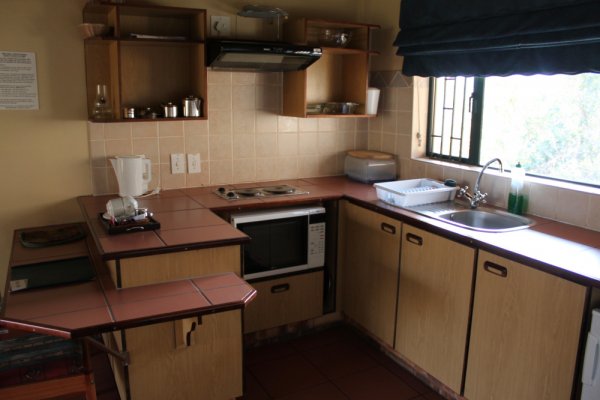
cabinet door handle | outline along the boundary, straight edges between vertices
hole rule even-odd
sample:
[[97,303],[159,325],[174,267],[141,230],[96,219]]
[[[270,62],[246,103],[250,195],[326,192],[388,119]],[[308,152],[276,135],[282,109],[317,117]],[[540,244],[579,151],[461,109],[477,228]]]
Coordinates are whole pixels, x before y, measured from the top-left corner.
[[283,284],[276,285],[271,287],[271,293],[277,294],[275,293],[281,293],[289,290],[290,289],[290,285],[287,283]]
[[407,233],[406,236],[406,240],[411,243],[421,246],[423,245],[423,241],[422,237],[419,236],[411,233]]
[[383,222],[381,224],[381,230],[382,230],[393,235],[396,233],[396,229],[393,225]]
[[503,277],[507,277],[508,272],[507,268],[489,261],[485,261],[484,264],[484,269],[489,272],[498,276]]

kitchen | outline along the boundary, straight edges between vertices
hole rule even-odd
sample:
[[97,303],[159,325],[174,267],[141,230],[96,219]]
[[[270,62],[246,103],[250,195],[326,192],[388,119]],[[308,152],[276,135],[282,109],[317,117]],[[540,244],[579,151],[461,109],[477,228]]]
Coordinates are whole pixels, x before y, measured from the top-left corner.
[[[167,189],[318,176],[339,175],[343,170],[343,152],[352,149],[366,148],[391,152],[399,156],[402,179],[427,176],[438,179],[454,178],[460,181],[474,181],[478,170],[412,160],[424,152],[424,146],[416,136],[425,124],[423,114],[421,124],[412,122],[427,109],[426,90],[414,90],[415,85],[399,73],[399,59],[393,55],[394,49],[384,44],[392,42],[397,30],[398,3],[391,1],[366,2],[334,1],[314,3],[287,1],[277,5],[296,15],[366,22],[381,25],[374,48],[383,54],[372,58],[372,69],[384,90],[378,119],[302,119],[279,116],[281,82],[258,74],[208,72],[210,120],[186,123],[130,124],[87,124],[86,115],[83,43],[77,31],[85,1],[26,1],[4,1],[0,27],[2,50],[35,52],[37,56],[40,108],[36,111],[1,111],[0,116],[4,134],[1,159],[4,187],[0,241],[2,259],[0,271],[6,271],[13,229],[22,227],[81,221],[81,215],[75,199],[81,195],[114,192],[116,187],[103,158],[123,152],[152,154],[159,160],[154,167],[162,189]],[[531,213],[598,231],[600,203],[593,188],[584,192],[553,187],[534,182],[530,188]],[[203,174],[170,175],[166,154],[175,153],[201,153]],[[241,6],[238,2],[211,2],[179,1],[167,3],[171,6],[202,7],[217,15],[221,13],[234,15]],[[490,194],[492,202],[502,205],[507,187],[507,179],[498,177],[498,193]]]

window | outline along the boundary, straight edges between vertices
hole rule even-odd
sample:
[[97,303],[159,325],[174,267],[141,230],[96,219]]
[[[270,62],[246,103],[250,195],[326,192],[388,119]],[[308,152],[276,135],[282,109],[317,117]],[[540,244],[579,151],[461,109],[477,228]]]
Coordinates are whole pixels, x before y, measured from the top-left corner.
[[545,75],[474,78],[432,78],[430,92],[430,106],[427,153],[431,157],[447,159],[470,164],[480,165],[495,157],[502,158],[506,169],[520,161],[529,174],[544,177],[596,186],[600,186],[600,165],[596,162],[600,149],[600,74],[580,74],[576,75]]

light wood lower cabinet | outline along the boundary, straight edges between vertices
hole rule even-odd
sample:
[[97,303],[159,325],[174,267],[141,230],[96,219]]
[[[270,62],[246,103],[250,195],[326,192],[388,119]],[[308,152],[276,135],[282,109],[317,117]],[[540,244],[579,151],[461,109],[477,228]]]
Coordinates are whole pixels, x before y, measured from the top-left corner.
[[402,226],[400,222],[377,213],[344,201],[341,209],[344,239],[341,243],[340,256],[342,264],[343,294],[343,310],[345,314],[388,345],[393,346],[394,335],[400,249],[400,236]]
[[[191,346],[181,344],[181,321],[173,321],[124,330],[104,335],[105,343],[116,351],[126,351],[130,359],[127,367],[111,356],[111,364],[121,399],[127,399],[127,386],[132,400],[173,399],[223,400],[242,396],[242,315],[240,309],[203,316],[191,335]],[[241,263],[240,246],[235,245],[131,258],[108,262],[108,268],[114,282],[124,288],[176,280],[186,278],[226,272],[240,273]]]
[[404,223],[402,237],[402,253],[397,313],[395,350],[459,394],[461,388],[467,337],[475,257],[475,249],[408,225]]
[[[175,338],[175,327],[178,321],[164,323],[125,330],[126,346],[131,359],[127,369],[131,399],[174,399],[185,400],[189,399],[218,400],[235,398],[243,393],[242,382],[242,363],[241,310],[236,310],[203,316],[202,321],[191,334],[194,345],[178,349]],[[123,369],[119,363],[115,363],[116,377],[121,398],[126,399]],[[115,335],[115,342],[120,338]]]
[[477,269],[477,276],[465,388],[465,397],[471,400],[505,399],[518,400],[539,400],[570,399],[573,385],[575,366],[586,295],[585,287],[484,251],[480,251]]
[[244,333],[248,333],[271,328],[295,322],[311,319],[322,315],[323,309],[323,270],[296,275],[250,283],[257,291],[257,296],[246,308],[244,312]]

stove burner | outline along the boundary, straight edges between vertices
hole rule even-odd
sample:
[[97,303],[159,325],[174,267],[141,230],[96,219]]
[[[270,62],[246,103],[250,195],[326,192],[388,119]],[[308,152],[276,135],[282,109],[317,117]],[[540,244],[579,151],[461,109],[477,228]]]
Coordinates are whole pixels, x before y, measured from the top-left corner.
[[283,185],[279,185],[264,187],[238,188],[240,189],[221,187],[218,188],[213,192],[220,197],[229,200],[236,200],[244,198],[263,197],[273,197],[291,195],[298,195],[309,193],[289,185],[285,184]]
[[262,189],[265,192],[273,194],[288,194],[293,193],[297,190],[295,188],[288,185],[280,185],[276,186],[266,187]]
[[244,188],[240,189],[235,189],[235,193],[240,196],[247,197],[253,197],[258,196],[260,195],[260,191],[256,188]]

